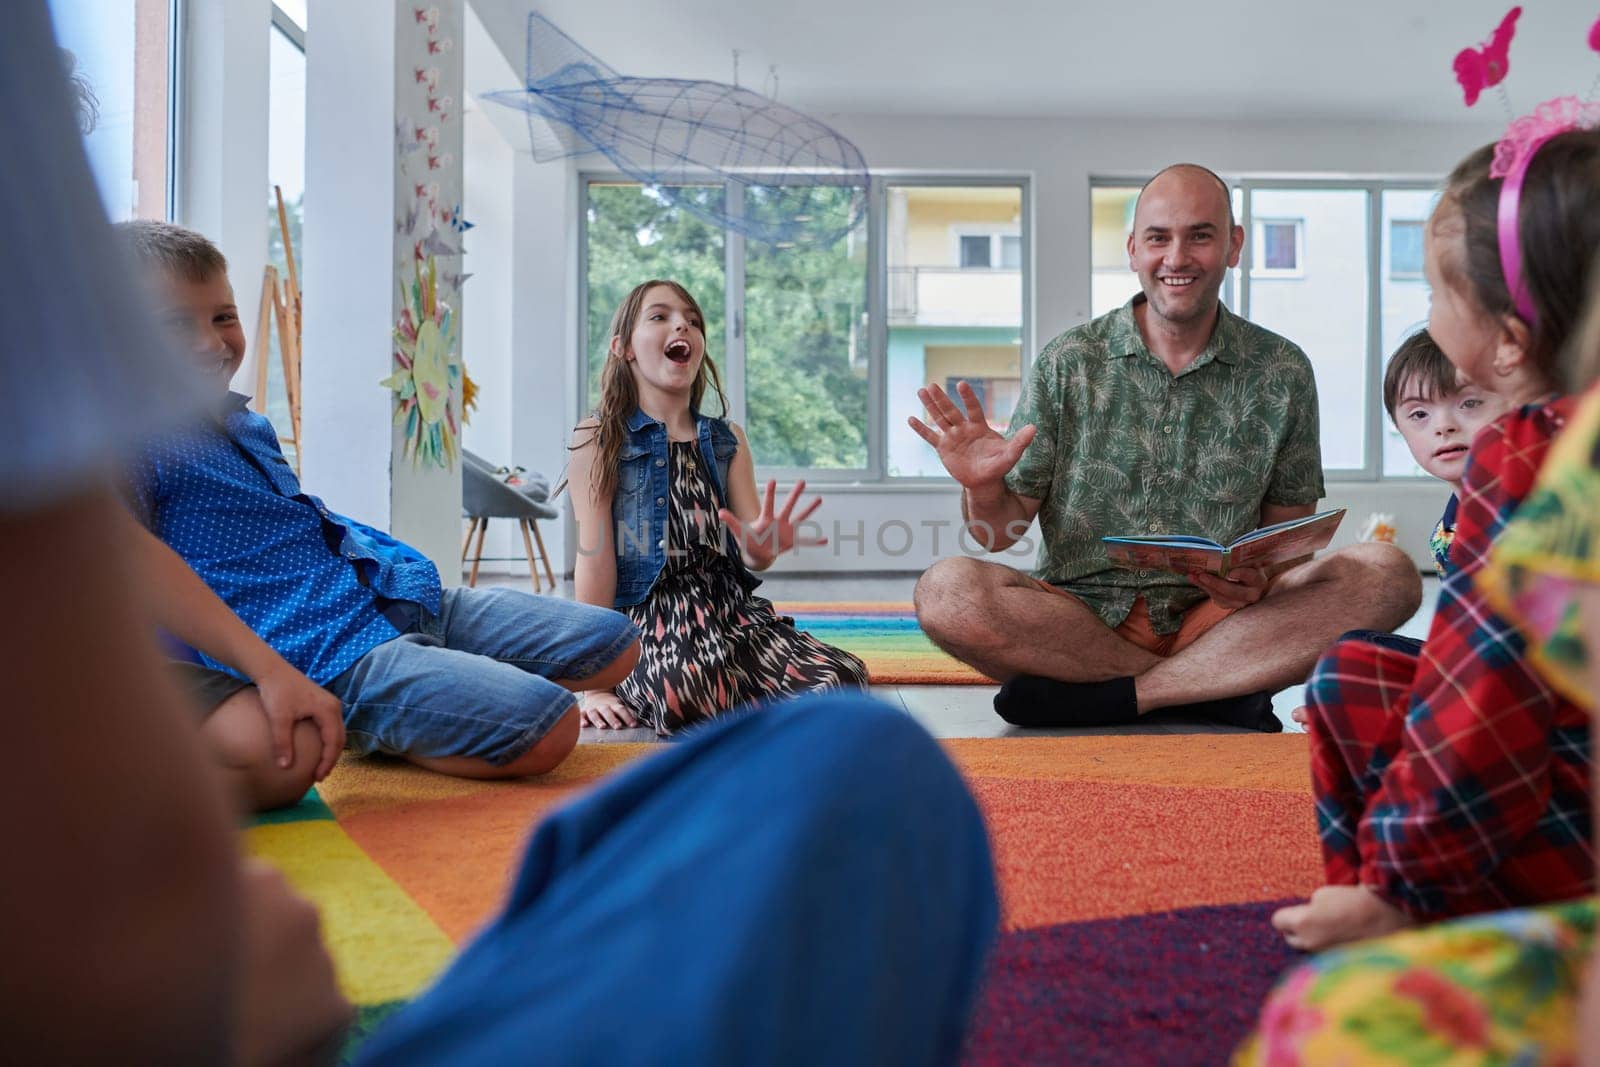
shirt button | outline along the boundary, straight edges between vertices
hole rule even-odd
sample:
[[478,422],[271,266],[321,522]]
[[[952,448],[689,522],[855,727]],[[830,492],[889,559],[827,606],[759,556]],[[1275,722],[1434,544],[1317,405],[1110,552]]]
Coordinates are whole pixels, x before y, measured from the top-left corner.
[[661,458],[657,458],[655,461],[655,466],[659,468],[665,466],[665,460]]
[[1170,435],[1173,431],[1173,426],[1170,424],[1168,424],[1163,427],[1163,432]]
[[1137,571],[1137,576],[1141,578],[1148,578],[1148,571],[1144,570]]
[[665,505],[666,502],[664,498],[660,497],[656,498],[656,503],[658,506]]

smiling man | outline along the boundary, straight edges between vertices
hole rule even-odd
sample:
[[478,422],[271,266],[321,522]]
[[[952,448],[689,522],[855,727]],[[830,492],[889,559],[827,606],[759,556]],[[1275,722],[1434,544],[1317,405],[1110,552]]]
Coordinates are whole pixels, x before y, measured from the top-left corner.
[[1416,565],[1391,545],[1362,545],[1269,571],[1236,567],[1227,578],[1112,568],[1099,538],[1127,534],[1195,534],[1226,542],[1261,525],[1309,515],[1323,494],[1316,389],[1310,362],[1298,346],[1229,312],[1218,299],[1225,273],[1239,262],[1245,232],[1235,222],[1227,184],[1205,167],[1180,163],[1162,170],[1141,190],[1127,252],[1143,290],[1125,306],[1057,337],[1038,356],[1006,436],[991,430],[975,394],[963,383],[956,399],[935,384],[918,392],[931,421],[909,420],[963,488],[962,506],[970,536],[994,553],[1016,544],[1037,516],[1043,541],[1036,578],[995,563],[957,556],[939,562],[921,577],[915,594],[921,627],[943,648],[1003,683],[994,705],[1006,720],[1024,726],[1117,724],[1161,708],[1261,730],[1282,729],[1269,699],[1274,691],[1303,679],[1319,654],[1347,629],[1390,629],[1407,619],[1421,599]]

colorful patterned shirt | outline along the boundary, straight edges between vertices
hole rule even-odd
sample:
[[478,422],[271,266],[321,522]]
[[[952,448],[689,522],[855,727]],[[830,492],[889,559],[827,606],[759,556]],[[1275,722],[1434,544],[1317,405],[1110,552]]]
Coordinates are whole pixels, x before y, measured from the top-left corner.
[[[415,606],[437,613],[441,592],[438,570],[419,552],[384,533],[334,513],[316,497],[305,494],[279,447],[276,431],[268,419],[244,409],[244,398],[230,393],[226,414],[205,428],[169,435],[150,447],[130,477],[134,510],[149,529],[173,548],[247,625],[299,670],[321,685],[331,681],[372,648],[395,637],[415,615]],[[226,665],[206,659],[208,665],[232,673]]]
[[1541,838],[1554,843],[1542,857],[1521,857],[1520,866],[1543,887],[1570,886],[1575,893],[1593,885],[1595,868],[1589,814],[1590,735],[1586,712],[1555,694],[1529,662],[1523,637],[1506,619],[1492,611],[1476,580],[1495,541],[1533,485],[1551,441],[1565,424],[1573,404],[1565,399],[1516,411],[1479,432],[1463,479],[1451,573],[1446,578],[1408,701],[1398,753],[1385,768],[1358,829],[1362,882],[1413,916],[1430,916],[1447,910],[1446,894],[1466,892],[1486,879],[1537,827]]
[[1458,503],[1456,496],[1452,494],[1439,521],[1430,536],[1430,549],[1435,561],[1437,574],[1441,578],[1447,577],[1452,568],[1450,557],[1451,547],[1455,538]]
[[1579,592],[1600,585],[1600,384],[1590,388],[1541,469],[1538,484],[1495,545],[1490,564],[1481,572],[1479,583],[1492,604],[1515,623],[1527,641],[1530,658],[1547,682],[1575,704],[1594,710],[1600,697],[1590,679],[1600,648],[1590,647]]
[[1013,492],[1041,500],[1038,517],[1044,544],[1037,576],[1078,596],[1111,628],[1125,620],[1137,596],[1145,597],[1155,633],[1170,634],[1178,630],[1184,612],[1206,595],[1179,575],[1111,568],[1100,538],[1108,535],[1191,534],[1226,542],[1259,526],[1263,505],[1312,505],[1324,495],[1316,390],[1311,363],[1296,345],[1221,308],[1212,339],[1196,360],[1176,376],[1147,348],[1134,321],[1134,308],[1142,293],[1119,309],[1056,337],[1037,357],[1008,432],[1033,424],[1038,434],[1005,482]]

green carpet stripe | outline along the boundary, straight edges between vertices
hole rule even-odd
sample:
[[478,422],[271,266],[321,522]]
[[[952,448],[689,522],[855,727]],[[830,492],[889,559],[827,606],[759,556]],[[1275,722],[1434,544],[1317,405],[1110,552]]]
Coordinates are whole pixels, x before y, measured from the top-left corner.
[[299,803],[293,806],[262,813],[257,813],[248,820],[248,825],[264,825],[322,820],[333,821],[334,816],[331,810],[321,799],[314,786]]
[[361,1045],[391,1016],[410,1002],[405,1000],[396,1000],[373,1005],[363,1005],[358,1007],[354,1020],[346,1034],[339,1061],[343,1065],[352,1064]]

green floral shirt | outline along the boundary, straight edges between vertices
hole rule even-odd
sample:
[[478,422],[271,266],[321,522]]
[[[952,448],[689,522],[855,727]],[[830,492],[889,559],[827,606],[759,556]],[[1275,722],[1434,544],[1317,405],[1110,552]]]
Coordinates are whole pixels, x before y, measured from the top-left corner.
[[1221,308],[1217,327],[1201,356],[1176,376],[1148,350],[1134,322],[1133,307],[1140,294],[1123,307],[1057,337],[1037,357],[1008,432],[1032,423],[1038,434],[1005,482],[1013,492],[1042,500],[1038,515],[1043,541],[1038,577],[1078,596],[1111,628],[1125,620],[1138,596],[1144,595],[1155,632],[1175,633],[1186,610],[1206,596],[1183,577],[1160,571],[1131,571],[1111,567],[1099,538],[1112,535],[1185,534],[1206,536],[1224,543],[1259,526],[1262,505],[1312,505],[1324,495],[1315,382],[1310,362],[1298,346]]

